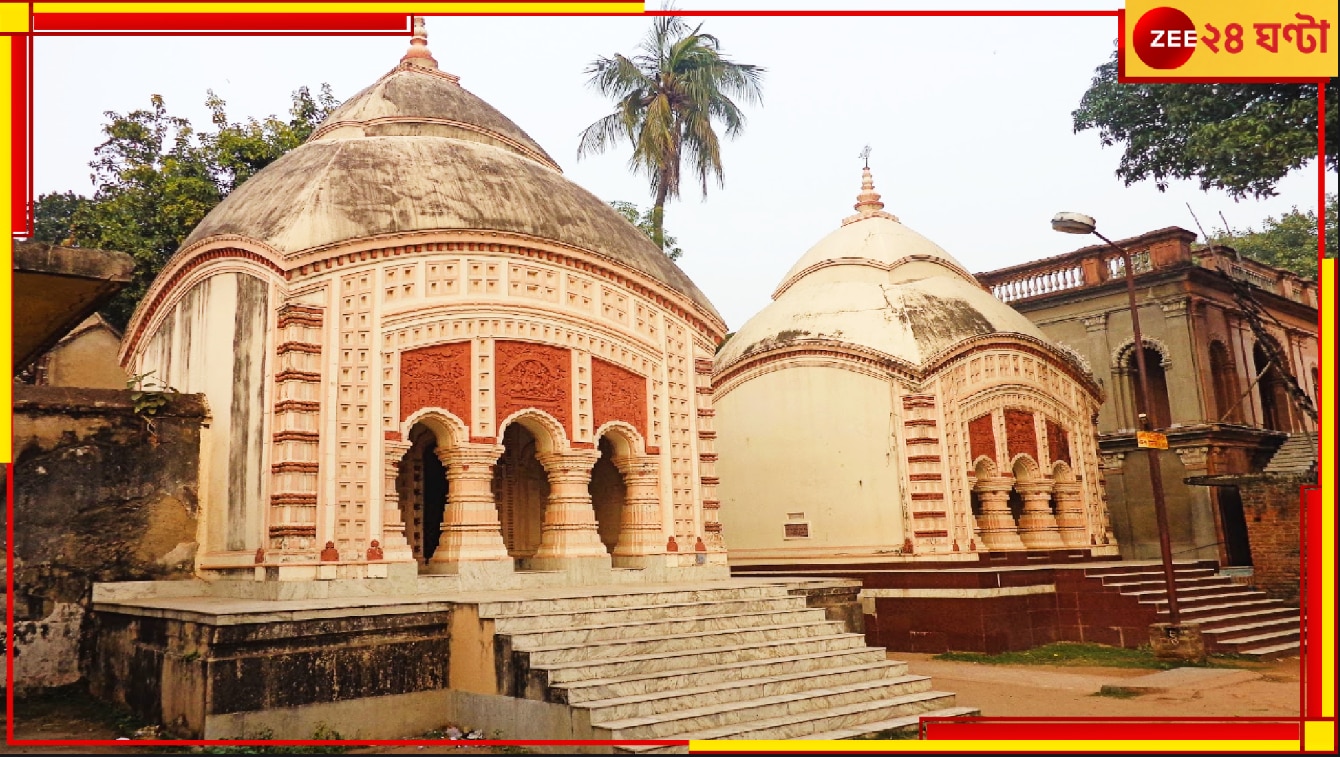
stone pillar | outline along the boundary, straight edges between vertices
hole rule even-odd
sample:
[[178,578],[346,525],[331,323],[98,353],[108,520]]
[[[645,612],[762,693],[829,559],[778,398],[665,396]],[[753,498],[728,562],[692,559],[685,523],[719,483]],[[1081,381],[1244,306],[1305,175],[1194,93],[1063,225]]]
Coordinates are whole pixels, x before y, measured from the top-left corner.
[[1088,533],[1087,520],[1082,499],[1081,486],[1080,482],[1055,482],[1053,486],[1053,495],[1055,500],[1056,514],[1055,520],[1059,530],[1062,543],[1068,548],[1086,548],[1092,546]]
[[608,557],[608,553],[600,538],[589,489],[591,470],[599,458],[599,453],[594,450],[571,450],[537,454],[537,458],[548,474],[550,492],[541,528],[541,543],[533,559]]
[[613,458],[613,462],[623,476],[626,489],[625,503],[622,509],[618,540],[612,553],[616,565],[620,565],[620,558],[639,557],[665,553],[666,542],[662,527],[662,516],[659,487],[660,477],[660,465],[658,456],[622,456]]
[[1013,480],[1007,477],[991,477],[980,480],[976,487],[981,504],[981,514],[978,520],[983,545],[986,551],[1025,550],[1008,505],[1009,493],[1013,487]]
[[1064,547],[1057,521],[1052,511],[1050,503],[1053,485],[1051,481],[1016,482],[1015,488],[1024,500],[1023,512],[1019,520],[1019,531],[1021,540],[1028,549],[1060,549]]
[[457,573],[462,563],[478,563],[494,561],[511,566],[511,560],[504,543],[492,488],[494,466],[503,449],[502,445],[480,444],[461,444],[448,449],[438,447],[436,452],[447,471],[448,497],[438,546],[429,562],[430,572]]
[[413,553],[404,534],[405,530],[397,488],[397,482],[401,461],[412,446],[409,442],[387,440],[383,442],[384,461],[383,512],[380,546],[384,559],[388,561],[405,562],[415,562]]

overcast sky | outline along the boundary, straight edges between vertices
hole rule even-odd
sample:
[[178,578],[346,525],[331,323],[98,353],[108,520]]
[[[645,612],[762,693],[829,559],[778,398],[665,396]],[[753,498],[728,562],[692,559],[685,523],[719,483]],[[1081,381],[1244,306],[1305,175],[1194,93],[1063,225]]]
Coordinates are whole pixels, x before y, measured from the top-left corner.
[[[733,330],[759,310],[792,263],[849,215],[859,188],[862,146],[872,145],[871,166],[888,211],[950,252],[971,271],[984,271],[1070,251],[1086,240],[1052,232],[1047,221],[1059,210],[1076,210],[1095,216],[1103,233],[1116,239],[1171,225],[1196,230],[1187,201],[1208,230],[1221,225],[1220,212],[1235,227],[1257,226],[1267,216],[1316,205],[1316,161],[1282,181],[1272,201],[1235,201],[1186,181],[1161,194],[1150,181],[1126,188],[1114,175],[1121,149],[1102,147],[1095,131],[1073,134],[1071,116],[1098,65],[1109,57],[1117,32],[1115,18],[713,17],[704,24],[734,60],[767,67],[764,105],[750,109],[745,135],[723,147],[726,188],[711,187],[705,203],[690,182],[681,201],[668,207],[666,225],[686,253],[679,263],[711,299]],[[41,37],[34,42],[35,192],[91,191],[88,163],[102,138],[103,113],[147,107],[151,93],[164,95],[169,111],[207,128],[206,88],[226,99],[232,120],[286,113],[293,89],[328,82],[341,101],[368,85],[396,64],[407,45],[407,37],[119,38]],[[545,18],[445,17],[428,19],[430,48],[443,69],[461,77],[461,84],[509,116],[551,154],[571,179],[603,199],[650,204],[646,181],[627,172],[628,149],[576,161],[577,135],[611,108],[586,85],[585,67],[595,56],[632,52],[650,22],[643,18]]]

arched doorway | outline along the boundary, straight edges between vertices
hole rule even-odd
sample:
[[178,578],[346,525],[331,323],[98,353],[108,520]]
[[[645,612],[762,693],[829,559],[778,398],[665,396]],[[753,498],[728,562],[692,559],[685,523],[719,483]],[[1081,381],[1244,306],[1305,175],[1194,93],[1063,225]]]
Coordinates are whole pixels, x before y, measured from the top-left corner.
[[433,555],[438,545],[447,501],[448,485],[446,471],[437,454],[438,441],[434,431],[420,422],[412,428],[408,436],[411,446],[402,459],[396,484],[400,504],[401,518],[405,525],[405,536],[415,558],[421,564],[425,564]]
[[589,489],[600,539],[607,551],[612,553],[617,542],[622,523],[622,517],[627,495],[627,488],[623,476],[614,463],[615,447],[609,436],[602,436],[598,445],[600,456],[592,469]]
[[546,472],[537,457],[538,443],[534,434],[521,422],[513,422],[506,427],[502,440],[504,449],[495,467],[493,481],[493,493],[497,504],[503,539],[509,555],[516,560],[524,560],[534,556],[541,543],[541,526],[545,508],[549,495],[549,484]]
[[1158,350],[1144,345],[1143,351],[1151,405],[1148,409],[1144,407],[1145,400],[1140,385],[1137,355],[1133,348],[1129,354],[1126,366],[1130,380],[1130,385],[1137,413],[1136,428],[1144,428],[1139,422],[1139,413],[1146,413],[1149,417],[1149,427],[1153,429],[1166,428],[1171,425],[1171,414],[1167,378],[1162,355]]
[[1258,384],[1261,403],[1261,416],[1260,420],[1262,427],[1277,431],[1290,431],[1288,411],[1289,400],[1285,381],[1280,371],[1280,367],[1272,363],[1258,342],[1253,348],[1253,361],[1256,374],[1260,377]]

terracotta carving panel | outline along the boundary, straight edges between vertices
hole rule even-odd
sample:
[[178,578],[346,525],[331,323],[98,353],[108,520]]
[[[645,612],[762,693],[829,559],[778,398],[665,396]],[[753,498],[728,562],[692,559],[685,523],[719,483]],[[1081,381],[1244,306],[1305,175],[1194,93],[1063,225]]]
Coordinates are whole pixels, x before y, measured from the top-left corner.
[[633,372],[603,360],[593,357],[591,362],[593,421],[595,430],[611,420],[623,421],[635,427],[645,440],[648,436],[647,419],[647,379]]
[[994,461],[996,456],[993,417],[988,413],[968,422],[971,460],[976,460],[983,455]]
[[524,342],[498,340],[495,344],[495,373],[496,413],[495,424],[499,424],[515,412],[529,408],[543,410],[558,420],[571,437],[573,433],[571,421],[571,351],[563,348]]
[[1065,430],[1058,423],[1048,419],[1046,423],[1050,461],[1055,462],[1059,460],[1071,464],[1068,436]]
[[470,377],[471,347],[469,342],[454,342],[401,352],[400,381],[400,400],[401,420],[405,419],[423,407],[440,407],[447,410],[465,423],[470,424]]
[[1036,460],[1038,456],[1037,452],[1038,448],[1033,413],[1023,410],[1006,408],[1004,412],[1004,416],[1006,428],[1008,454],[1011,459],[1020,454],[1028,454]]

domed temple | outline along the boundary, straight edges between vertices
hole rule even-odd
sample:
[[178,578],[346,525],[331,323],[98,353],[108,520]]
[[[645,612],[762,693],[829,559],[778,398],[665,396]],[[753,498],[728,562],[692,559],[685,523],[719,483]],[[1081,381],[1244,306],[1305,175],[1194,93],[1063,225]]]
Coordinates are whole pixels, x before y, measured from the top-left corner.
[[714,377],[723,524],[730,535],[733,566],[973,560],[989,552],[1082,549],[1097,555],[1116,555],[1100,484],[1094,419],[1102,391],[1074,355],[1052,342],[1030,321],[993,296],[948,253],[886,212],[867,166],[854,214],[800,258],[775,290],[772,303],[741,327],[716,356]]
[[724,573],[724,546],[717,520],[710,384],[711,357],[726,329],[708,299],[647,237],[602,201],[564,177],[557,163],[518,126],[439,69],[418,23],[414,40],[399,65],[334,111],[309,140],[243,183],[201,222],[155,281],[129,324],[121,359],[128,370],[207,397],[212,414],[202,487],[200,571],[267,570],[280,579],[376,577],[421,570],[442,573],[630,567]]

